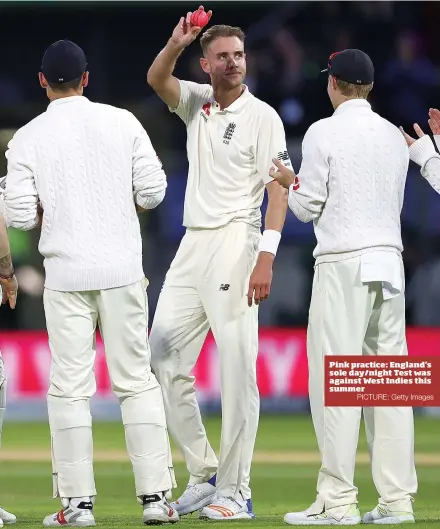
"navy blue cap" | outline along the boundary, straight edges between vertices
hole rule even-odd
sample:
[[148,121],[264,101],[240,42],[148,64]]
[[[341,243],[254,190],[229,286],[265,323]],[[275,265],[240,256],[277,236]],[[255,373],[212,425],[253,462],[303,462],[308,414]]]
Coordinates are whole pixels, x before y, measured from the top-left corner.
[[41,70],[48,82],[60,84],[69,82],[80,77],[86,71],[87,65],[87,60],[83,50],[76,44],[68,40],[59,40],[48,47],[43,57],[42,61]]
[[347,49],[342,51],[333,53],[328,60],[328,67],[321,72],[326,72],[337,79],[351,84],[362,85],[368,85],[374,82],[374,66],[369,56],[363,51],[356,49]]

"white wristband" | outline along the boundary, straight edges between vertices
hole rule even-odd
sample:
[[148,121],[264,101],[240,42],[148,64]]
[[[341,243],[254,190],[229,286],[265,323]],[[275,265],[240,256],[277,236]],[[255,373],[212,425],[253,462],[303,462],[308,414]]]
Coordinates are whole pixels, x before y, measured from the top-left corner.
[[280,241],[281,237],[281,233],[275,230],[270,230],[264,230],[259,246],[259,252],[268,252],[276,255],[277,251]]

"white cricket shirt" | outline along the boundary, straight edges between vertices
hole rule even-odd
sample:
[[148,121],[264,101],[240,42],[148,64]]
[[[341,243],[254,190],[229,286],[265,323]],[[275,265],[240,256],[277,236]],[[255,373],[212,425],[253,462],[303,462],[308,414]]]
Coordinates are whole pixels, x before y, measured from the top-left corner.
[[251,94],[246,86],[242,95],[227,108],[222,111],[214,99],[212,85],[185,81],[180,81],[181,96],[178,107],[170,110],[178,115],[187,126],[187,149],[189,165],[188,179],[185,196],[183,225],[188,228],[209,229],[221,227],[232,221],[242,221],[257,227],[261,226],[261,206],[264,196],[264,185],[272,181],[269,172],[273,165],[272,158],[278,158],[286,165],[290,165],[290,160],[287,152],[284,126],[277,112],[271,107]]
[[313,221],[317,244],[313,254],[317,264],[324,261],[336,261],[374,250],[394,251],[399,253],[403,250],[400,217],[403,204],[404,192],[409,162],[409,155],[406,143],[399,129],[373,111],[368,101],[361,99],[345,101],[335,111],[332,116],[314,123],[308,130],[303,140],[302,151],[303,158],[297,181],[289,189],[289,207],[302,222]]
[[163,200],[167,183],[165,174],[145,130],[133,114],[125,110],[92,102],[81,95],[54,100],[45,112],[17,131],[9,144],[7,154],[8,168],[4,198],[7,225],[24,230],[32,229],[38,223],[37,206],[40,201],[44,213],[38,250],[43,255],[46,274],[45,285],[49,289],[63,291],[98,290],[123,286],[139,281],[144,277],[142,262],[142,241],[138,216],[134,204],[150,210]]

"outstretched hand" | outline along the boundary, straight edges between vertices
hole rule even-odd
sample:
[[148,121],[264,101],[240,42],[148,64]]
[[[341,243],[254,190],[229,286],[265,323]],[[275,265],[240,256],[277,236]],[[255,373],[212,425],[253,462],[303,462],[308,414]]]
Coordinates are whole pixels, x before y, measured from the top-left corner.
[[431,109],[433,108],[429,109],[429,118],[428,123],[433,135],[440,135],[440,111],[437,109]]
[[[431,108],[429,110],[429,115],[428,124],[433,135],[435,136],[440,135],[440,110]],[[417,139],[411,136],[404,131],[402,127],[399,128],[405,139],[409,148]],[[413,126],[415,133],[419,139],[425,135],[420,126],[416,122]]]
[[[171,36],[171,41],[180,47],[185,48],[193,42],[201,32],[203,28],[191,24],[191,20],[192,12],[188,12],[185,17],[181,17]],[[209,21],[212,15],[212,11],[210,10],[206,13]],[[199,6],[199,10],[204,10],[203,6]]]
[[[399,129],[403,135],[405,139],[408,146],[409,147],[416,141],[418,141],[416,139],[412,137],[403,130],[403,127],[399,127]],[[413,127],[415,132],[418,137],[419,138],[423,137],[424,133],[418,124],[417,123],[413,125]]]

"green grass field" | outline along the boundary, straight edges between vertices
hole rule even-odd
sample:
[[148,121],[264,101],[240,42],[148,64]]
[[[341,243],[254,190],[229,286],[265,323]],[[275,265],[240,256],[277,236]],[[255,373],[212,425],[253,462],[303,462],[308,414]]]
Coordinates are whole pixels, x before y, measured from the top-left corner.
[[[283,517],[286,512],[305,509],[315,498],[316,479],[319,466],[316,443],[310,416],[262,416],[257,441],[252,476],[253,501],[257,519],[253,521],[231,522],[235,527],[250,526],[254,528],[284,526]],[[18,524],[28,528],[41,527],[44,516],[59,509],[59,501],[51,498],[52,488],[48,425],[39,423],[26,424],[5,423],[1,456],[0,503],[17,515]],[[98,493],[95,514],[98,525],[113,528],[125,526],[142,526],[141,509],[134,496],[134,488],[131,466],[125,453],[124,438],[122,426],[116,423],[94,423],[95,454],[95,470]],[[416,459],[418,466],[419,490],[414,507],[418,522],[414,526],[440,527],[440,421],[435,419],[416,418]],[[359,462],[356,473],[356,484],[359,489],[360,508],[362,513],[376,506],[377,496],[370,476],[364,432],[362,428],[359,450]],[[178,488],[175,492],[175,498],[187,485],[187,473],[178,453],[174,452]],[[218,418],[209,417],[205,422],[211,442],[218,448],[220,436],[220,422]],[[180,525],[188,527],[200,526],[217,522],[200,522],[195,514],[181,518]]]

